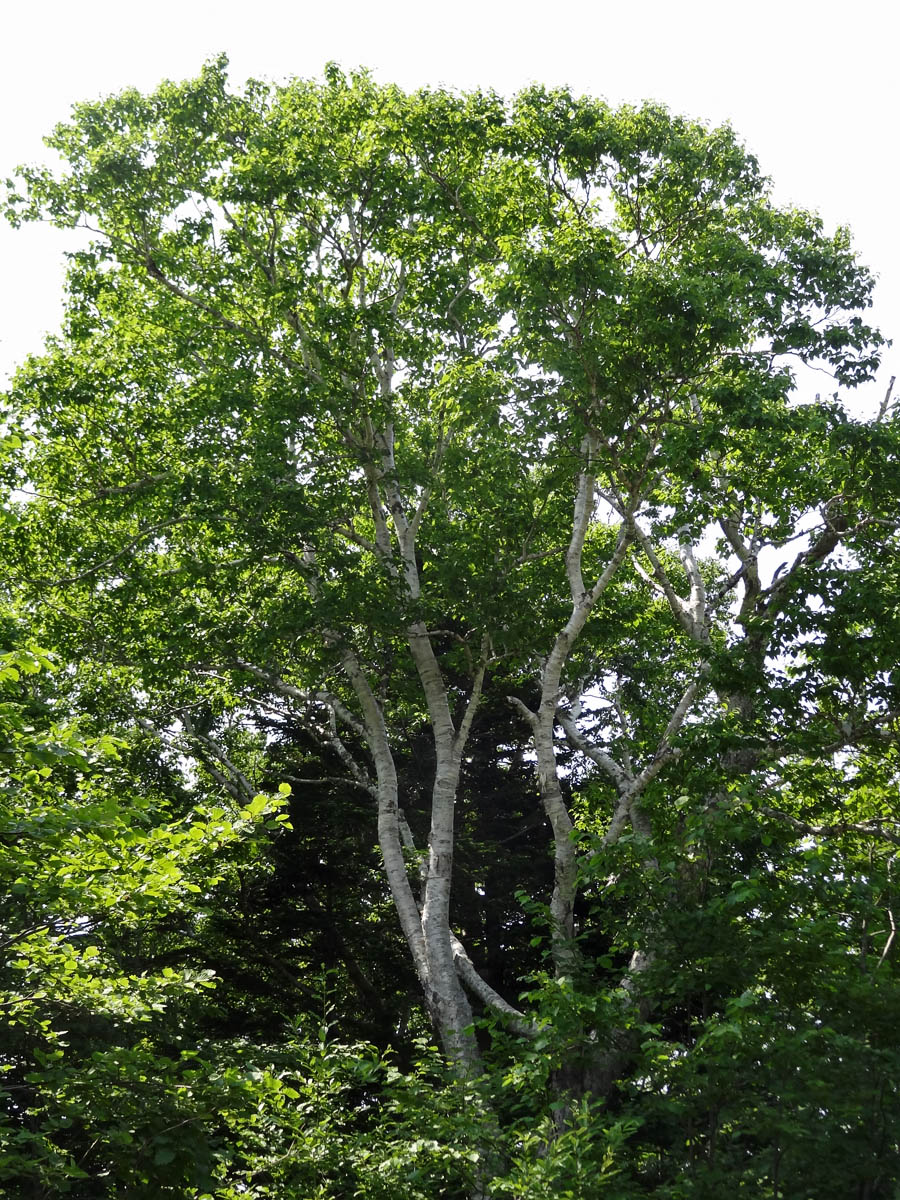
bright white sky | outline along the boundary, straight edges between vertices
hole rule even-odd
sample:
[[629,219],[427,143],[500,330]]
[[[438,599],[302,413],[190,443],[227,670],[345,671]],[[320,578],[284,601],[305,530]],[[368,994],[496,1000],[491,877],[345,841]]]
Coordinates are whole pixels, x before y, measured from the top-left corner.
[[[828,225],[850,224],[862,259],[880,275],[874,316],[886,335],[900,340],[900,270],[897,66],[900,10],[892,0],[743,0],[615,0],[459,0],[438,4],[424,0],[346,0],[342,3],[260,0],[148,0],[45,0],[6,7],[0,54],[3,126],[0,136],[0,180],[20,162],[42,160],[42,136],[67,115],[70,104],[131,86],[149,90],[162,78],[181,79],[196,74],[203,60],[224,50],[230,56],[233,79],[318,75],[327,61],[371,67],[379,80],[403,85],[489,86],[507,94],[530,82],[564,83],[614,102],[658,99],[679,112],[716,123],[730,120],[774,180],[778,200],[819,210]],[[22,359],[59,320],[62,253],[73,237],[35,226],[16,232],[0,226],[0,375]],[[880,381],[863,397],[866,409],[876,406],[890,374],[900,374],[900,342],[886,353]],[[831,380],[821,375],[807,386],[828,393]]]

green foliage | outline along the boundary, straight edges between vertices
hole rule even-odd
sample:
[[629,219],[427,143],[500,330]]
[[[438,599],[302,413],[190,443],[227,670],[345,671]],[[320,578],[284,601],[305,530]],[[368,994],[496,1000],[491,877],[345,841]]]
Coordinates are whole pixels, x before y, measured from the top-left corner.
[[[7,218],[90,228],[94,242],[70,257],[63,328],[18,373],[3,405],[0,708],[0,922],[5,1050],[0,1179],[13,1195],[219,1198],[568,1197],[893,1197],[900,1172],[897,1028],[897,489],[900,431],[895,405],[858,422],[839,401],[794,397],[792,363],[816,364],[848,388],[871,380],[884,339],[864,321],[873,283],[842,229],[830,235],[814,214],[776,208],[757,164],[729,128],[709,129],[652,105],[620,108],[536,85],[514,98],[380,86],[365,72],[233,90],[218,59],[193,80],[79,105],[50,138],[62,169],[24,168],[7,189]],[[392,904],[431,919],[426,877],[454,862],[449,917],[480,971],[472,1070],[453,1071],[427,1043],[437,995],[407,923],[405,955]],[[453,829],[435,819],[442,719],[460,750]],[[550,714],[553,764],[534,770],[536,735],[524,712]],[[572,849],[572,935],[564,946],[554,914]],[[570,619],[609,565],[617,567],[578,630]],[[393,837],[399,878],[383,879]]]
[[[69,1193],[75,1180],[109,1176],[104,1154],[131,1155],[142,1134],[134,1130],[155,1110],[159,1130],[167,1124],[158,1093],[179,1093],[181,1066],[160,1052],[199,991],[215,986],[211,969],[141,967],[123,946],[174,915],[201,928],[208,915],[206,905],[223,853],[268,818],[280,824],[283,799],[260,795],[242,810],[196,808],[179,817],[122,768],[126,738],[84,736],[65,713],[44,675],[57,669],[53,656],[28,643],[0,655],[0,726],[2,805],[0,820],[0,933],[6,958],[2,978],[4,1029],[0,1178],[27,1191],[28,1180],[44,1194]],[[140,1155],[155,1153],[158,1166],[166,1151],[148,1135]]]

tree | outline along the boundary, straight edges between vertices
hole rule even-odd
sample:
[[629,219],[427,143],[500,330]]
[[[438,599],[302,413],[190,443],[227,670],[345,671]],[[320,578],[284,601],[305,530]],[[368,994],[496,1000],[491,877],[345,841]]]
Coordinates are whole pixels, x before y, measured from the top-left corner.
[[277,1072],[270,1067],[263,1088],[253,1088],[236,1064],[250,1057],[241,1045],[218,1046],[183,1034],[204,990],[213,986],[211,969],[189,965],[177,970],[154,962],[150,945],[172,915],[196,927],[205,924],[203,889],[213,887],[223,849],[268,817],[272,826],[285,822],[276,801],[261,795],[240,813],[218,808],[173,813],[171,800],[127,772],[128,739],[85,735],[68,715],[45,675],[57,669],[52,657],[22,636],[15,623],[4,613],[3,636],[19,643],[0,654],[0,845],[3,1035],[0,1093],[0,1178],[11,1196],[60,1196],[81,1185],[80,1195],[107,1195],[103,1180],[115,1163],[116,1180],[136,1195],[157,1195],[173,1161],[180,1173],[191,1159],[198,1179],[217,1171],[223,1156],[214,1133],[200,1152],[191,1126],[225,1101],[234,1108],[233,1123],[251,1142],[253,1121],[241,1110],[260,1102],[257,1091],[283,1101]]
[[[535,86],[508,104],[491,93],[404,92],[329,68],[323,81],[229,91],[221,60],[190,82],[84,105],[50,139],[67,170],[24,170],[7,203],[13,221],[41,218],[94,231],[92,247],[72,255],[64,331],[19,372],[8,399],[12,478],[34,495],[9,513],[11,588],[44,613],[45,635],[101,675],[123,714],[194,755],[198,770],[247,804],[271,754],[272,724],[304,730],[293,787],[354,789],[370,803],[386,880],[430,1020],[461,1080],[481,1076],[487,1043],[472,1022],[486,1012],[528,1047],[510,1079],[551,1095],[559,1138],[571,1137],[593,1096],[613,1109],[628,1096],[676,1173],[693,1155],[699,1071],[715,1074],[718,1048],[764,1004],[785,1005],[800,1044],[814,1035],[819,973],[862,955],[852,983],[882,1015],[893,954],[894,747],[896,731],[896,416],[889,394],[873,422],[855,421],[838,400],[795,401],[791,361],[822,365],[846,388],[871,380],[882,338],[864,323],[872,285],[844,230],[829,236],[813,214],[776,208],[756,163],[729,129],[708,130],[653,105],[622,109]],[[743,1116],[770,1158],[756,1166],[708,1107],[704,1146],[720,1187],[784,1179],[797,1169],[775,1134]],[[823,926],[805,983],[791,978],[782,951],[812,895]],[[516,855],[517,878],[493,867],[528,827],[527,806],[540,804],[551,859]],[[839,1034],[879,1046],[858,1087],[897,1103],[873,1025]],[[735,994],[726,973],[709,977],[696,929],[704,929],[730,965],[753,946]],[[683,1086],[680,1144],[653,1112]],[[860,1154],[896,1165],[896,1152],[870,1123]],[[790,1108],[796,1084],[779,1077],[762,1103]],[[781,915],[776,949],[757,933],[769,907]],[[509,784],[481,797],[486,763]],[[517,972],[532,978],[524,1007],[512,990]],[[849,918],[826,911],[839,894]]]

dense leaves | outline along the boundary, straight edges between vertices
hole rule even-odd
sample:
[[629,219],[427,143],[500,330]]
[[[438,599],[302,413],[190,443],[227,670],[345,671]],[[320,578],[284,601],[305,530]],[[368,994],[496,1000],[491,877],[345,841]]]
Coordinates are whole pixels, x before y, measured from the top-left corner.
[[361,73],[232,90],[219,60],[191,81],[77,106],[50,139],[62,169],[25,168],[8,187],[7,216],[92,230],[90,246],[71,255],[63,329],[18,371],[3,409],[3,597],[36,644],[11,621],[4,671],[4,937],[16,952],[3,978],[10,1010],[7,1177],[22,1195],[484,1197],[892,1196],[900,1174],[896,965],[897,876],[898,416],[889,392],[873,420],[859,421],[842,399],[795,395],[794,363],[816,365],[846,389],[871,381],[884,340],[864,319],[873,283],[843,231],[772,203],[765,178],[732,131],[534,86],[508,102],[490,93],[402,92]]

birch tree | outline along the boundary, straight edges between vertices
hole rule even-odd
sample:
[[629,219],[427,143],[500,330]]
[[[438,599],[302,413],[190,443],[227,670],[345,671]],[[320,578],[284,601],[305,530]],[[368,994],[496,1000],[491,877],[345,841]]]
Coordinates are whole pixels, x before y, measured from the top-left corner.
[[[737,810],[802,846],[851,830],[880,854],[900,837],[895,817],[857,800],[827,814],[792,780],[803,764],[828,759],[841,779],[855,778],[860,756],[894,744],[897,714],[890,557],[896,549],[896,418],[890,392],[871,422],[852,418],[839,398],[794,397],[794,363],[817,365],[845,390],[872,380],[882,339],[864,320],[873,284],[844,231],[828,234],[815,214],[775,207],[757,163],[733,133],[675,117],[657,105],[626,109],[534,86],[508,103],[490,92],[400,91],[361,74],[229,90],[222,61],[188,83],[77,106],[49,140],[65,167],[22,170],[6,201],[12,221],[43,219],[91,231],[91,246],[71,255],[64,329],[20,370],[8,399],[11,471],[30,498],[8,512],[10,587],[43,613],[49,637],[108,673],[133,716],[189,753],[240,804],[255,793],[260,756],[231,750],[225,718],[301,723],[318,744],[327,773],[367,795],[391,899],[438,1039],[464,1079],[485,1069],[475,1018],[485,1013],[526,1041],[555,1024],[551,1010],[493,987],[454,920],[455,821],[474,739],[493,737],[485,713],[503,704],[521,721],[518,752],[532,758],[554,879],[541,896],[557,994],[587,989],[615,1018],[560,1021],[553,1084],[563,1127],[584,1095],[610,1096],[672,979],[678,952],[664,914],[695,903],[699,860],[684,831],[714,843]],[[602,962],[587,953],[603,889],[615,896],[628,854],[641,881]],[[425,822],[417,832],[397,763],[426,728],[432,757]],[[514,751],[495,733],[499,763]]]

